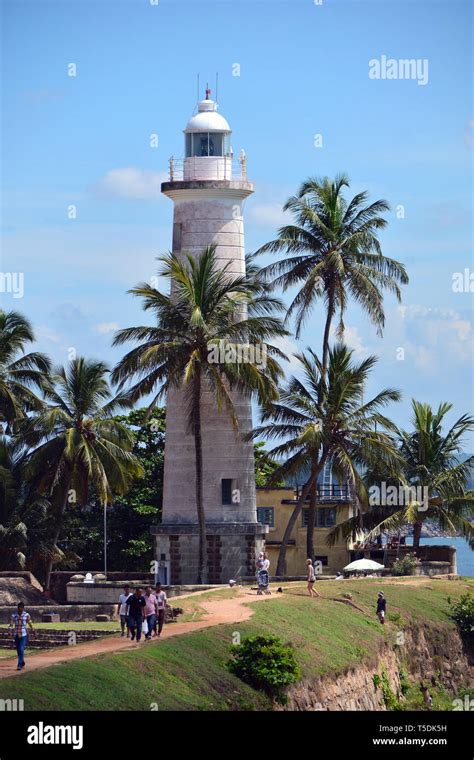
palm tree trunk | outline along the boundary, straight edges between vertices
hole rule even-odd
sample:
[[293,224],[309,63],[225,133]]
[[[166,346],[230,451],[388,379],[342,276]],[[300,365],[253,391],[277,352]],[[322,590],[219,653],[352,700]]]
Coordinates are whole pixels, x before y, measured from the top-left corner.
[[327,313],[324,332],[323,341],[323,372],[325,376],[326,374],[328,365],[329,355],[329,339],[330,331],[332,320],[334,314],[333,297],[331,292],[328,297],[328,302]]
[[413,548],[415,549],[419,549],[421,536],[421,533],[423,522],[422,520],[419,520],[414,523],[413,532]]
[[196,501],[199,530],[199,541],[198,574],[197,583],[202,585],[205,581],[205,558],[206,536],[205,516],[203,502],[203,463],[202,440],[201,415],[201,375],[198,369],[193,385],[193,428],[195,447],[196,471]]
[[314,532],[316,511],[317,489],[316,481],[312,487],[310,493],[310,501],[308,511],[308,519],[306,543],[307,558],[314,560]]
[[[52,501],[58,501],[59,507],[56,515],[55,530],[53,536],[53,551],[59,540],[63,524],[64,516],[66,509],[68,500],[68,496],[71,483],[71,468],[66,466],[64,473],[64,482],[58,489],[59,492],[55,499],[53,494]],[[51,557],[46,561],[45,570],[44,593],[49,596],[51,592],[51,575],[55,558]]]
[[285,574],[286,555],[287,546],[299,515],[305,502],[323,467],[327,457],[327,452],[324,451],[318,464],[313,470],[308,480],[303,488],[299,499],[287,524],[283,537],[280,549],[276,571],[276,576],[281,576]]

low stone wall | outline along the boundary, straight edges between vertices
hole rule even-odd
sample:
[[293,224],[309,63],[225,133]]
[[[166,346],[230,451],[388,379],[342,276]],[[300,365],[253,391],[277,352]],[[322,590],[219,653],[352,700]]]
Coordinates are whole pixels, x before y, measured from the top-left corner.
[[[95,583],[71,582],[67,583],[67,599],[68,603],[83,604],[117,604],[119,596],[123,591],[123,582],[103,581]],[[210,590],[225,587],[222,585],[180,585],[176,586],[164,587],[168,598],[170,598],[197,591]],[[135,583],[128,578],[129,585],[133,588]]]
[[414,568],[413,575],[422,576],[449,575],[452,571],[451,570],[452,566],[450,562],[442,561],[432,561],[428,562],[423,562],[419,565]]
[[[33,623],[41,622],[42,616],[44,614],[56,613],[60,615],[60,622],[69,621],[73,622],[90,621],[95,621],[96,615],[101,614],[109,615],[109,619],[116,619],[116,614],[117,605],[103,604],[81,605],[77,605],[58,605],[36,606],[27,606],[26,610],[31,616]],[[5,624],[10,622],[12,613],[17,611],[15,606],[2,606],[0,609],[0,624]]]
[[[90,569],[81,570],[70,571],[53,571],[51,575],[51,597],[58,602],[67,602],[67,585],[73,576],[79,574],[84,575],[89,571],[94,575],[103,573],[103,569],[92,570]],[[107,573],[108,580],[120,583],[128,582],[132,587],[136,581],[153,584],[155,580],[153,573],[135,572],[118,572],[113,571]]]
[[[47,649],[64,646],[72,646],[76,644],[99,639],[100,637],[117,635],[117,630],[91,629],[86,629],[70,631],[63,629],[40,629],[36,628],[32,633],[28,635],[28,649]],[[11,630],[7,628],[0,628],[0,646],[3,648],[9,648],[13,649],[15,646]]]

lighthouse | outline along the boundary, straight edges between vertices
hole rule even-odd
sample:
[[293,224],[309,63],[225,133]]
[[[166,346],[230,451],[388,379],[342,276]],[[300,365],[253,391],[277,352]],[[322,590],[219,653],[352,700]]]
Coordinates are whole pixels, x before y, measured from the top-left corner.
[[[245,199],[255,191],[247,176],[247,164],[244,150],[234,159],[231,142],[231,129],[207,90],[205,98],[198,103],[197,113],[191,117],[184,130],[184,159],[170,158],[169,181],[162,183],[161,190],[173,203],[173,224],[172,251],[178,257],[190,254],[197,258],[207,246],[216,246],[216,267],[226,267],[230,277],[245,273],[245,256],[243,206]],[[226,410],[219,410],[212,394],[204,389],[202,399],[203,498],[206,525],[205,583],[225,583],[230,579],[254,574],[256,557],[263,548],[268,526],[257,523],[253,446],[244,436],[252,429],[251,401],[249,397],[233,391],[232,397],[239,424],[237,433]],[[184,390],[171,387],[166,400],[166,427],[162,523],[151,528],[161,581],[173,585],[197,583],[199,535],[195,485],[196,471],[194,440],[188,429]]]

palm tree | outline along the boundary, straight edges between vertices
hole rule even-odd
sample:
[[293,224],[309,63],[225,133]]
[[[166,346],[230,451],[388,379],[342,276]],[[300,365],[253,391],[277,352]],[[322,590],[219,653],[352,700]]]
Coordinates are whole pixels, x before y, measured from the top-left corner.
[[27,411],[38,411],[41,407],[42,402],[35,394],[32,389],[41,389],[45,381],[45,377],[50,369],[50,362],[45,355],[37,352],[25,353],[25,345],[34,341],[34,335],[31,325],[28,320],[17,312],[7,312],[0,310],[0,422],[6,423],[6,433],[11,433],[15,421],[24,417]]
[[272,287],[282,287],[284,291],[295,286],[299,288],[288,309],[287,318],[295,314],[297,338],[316,300],[321,297],[325,302],[326,316],[322,349],[322,364],[325,372],[328,363],[330,330],[334,316],[339,312],[338,338],[342,337],[344,329],[344,316],[349,296],[361,305],[381,335],[385,322],[382,291],[389,290],[400,300],[399,283],[405,284],[409,281],[404,266],[396,260],[384,256],[377,235],[388,223],[381,214],[389,209],[387,202],[381,199],[367,205],[368,192],[360,192],[349,201],[344,198],[342,190],[350,185],[346,175],[340,174],[332,181],[326,177],[319,179],[310,178],[302,184],[297,195],[289,198],[283,209],[293,212],[295,223],[281,227],[277,238],[263,245],[258,252],[284,253],[285,257],[261,270],[272,282]]
[[388,471],[394,471],[399,458],[387,430],[393,429],[393,424],[379,411],[388,404],[401,398],[399,392],[393,389],[385,389],[367,402],[363,402],[363,390],[369,374],[377,359],[372,356],[358,363],[353,362],[353,352],[343,345],[339,344],[329,351],[328,371],[311,348],[297,356],[304,372],[304,381],[293,377],[280,393],[280,401],[269,404],[262,412],[262,425],[252,432],[252,437],[265,436],[267,440],[286,439],[268,453],[273,456],[287,458],[275,474],[283,477],[306,470],[308,475],[283,536],[276,573],[284,575],[287,544],[300,513],[309,496],[311,510],[307,540],[309,557],[314,556],[313,545],[315,490],[317,479],[326,462],[330,463],[339,482],[347,481],[356,499],[364,502],[365,488],[359,471],[382,461]]
[[25,451],[20,441],[10,437],[2,436],[0,440],[0,570],[23,569],[34,569],[36,558],[49,556],[53,550],[49,537],[51,532],[48,525],[50,502],[44,497],[34,492],[22,474]]
[[[173,387],[183,389],[187,412],[189,433],[194,437],[196,469],[196,505],[199,528],[199,564],[198,583],[204,582],[205,518],[203,503],[203,459],[201,429],[201,412],[203,391],[207,389],[213,394],[218,409],[225,408],[238,435],[238,422],[232,399],[233,390],[247,395],[255,393],[262,403],[277,397],[277,382],[282,372],[274,356],[284,356],[279,350],[265,342],[270,338],[287,334],[278,317],[272,315],[272,311],[281,307],[278,301],[267,294],[252,263],[248,275],[237,276],[230,274],[227,266],[221,269],[216,268],[215,246],[205,248],[198,260],[187,254],[182,261],[172,254],[162,256],[160,274],[171,282],[171,295],[166,295],[146,283],[140,284],[130,292],[144,299],[144,309],[152,311],[156,319],[156,327],[135,327],[122,330],[115,337],[114,346],[135,340],[139,344],[125,355],[113,371],[113,379],[122,390],[124,382],[137,381],[126,393],[132,402],[151,393],[155,394],[150,409]],[[264,345],[267,352],[266,366],[256,361],[240,362],[221,361],[226,347],[237,344]],[[210,347],[223,346],[216,356],[210,357]]]
[[61,555],[57,545],[61,532],[64,514],[68,504],[83,506],[88,502],[90,487],[94,489],[97,498],[104,507],[112,502],[113,494],[124,494],[134,477],[142,476],[142,468],[132,452],[133,439],[129,428],[112,417],[115,410],[126,403],[121,397],[113,398],[107,380],[108,369],[104,363],[76,357],[67,368],[59,368],[52,374],[50,384],[45,390],[46,406],[22,425],[19,434],[26,445],[31,449],[26,456],[24,474],[36,491],[47,494],[51,501],[54,524],[52,539],[53,550],[47,560],[45,574],[45,588],[49,589],[52,564]]
[[[402,465],[398,474],[397,484],[407,488],[403,503],[395,506],[377,507],[370,516],[370,529],[365,538],[370,538],[380,532],[400,529],[408,524],[413,525],[413,547],[418,549],[424,520],[435,520],[442,530],[459,532],[468,539],[474,538],[474,527],[469,518],[473,511],[474,495],[468,491],[467,486],[474,463],[474,456],[462,459],[463,437],[474,429],[474,416],[462,415],[447,431],[443,433],[443,423],[453,404],[441,403],[435,412],[429,404],[412,400],[413,418],[413,431],[396,430],[396,443],[402,459]],[[418,492],[410,491],[414,486]]]

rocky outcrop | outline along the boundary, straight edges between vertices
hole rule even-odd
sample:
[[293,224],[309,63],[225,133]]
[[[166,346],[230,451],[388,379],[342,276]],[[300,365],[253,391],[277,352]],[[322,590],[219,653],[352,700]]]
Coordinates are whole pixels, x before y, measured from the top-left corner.
[[429,627],[416,626],[398,633],[393,644],[385,643],[374,662],[362,661],[334,677],[330,674],[310,682],[302,681],[288,691],[288,701],[285,707],[277,709],[304,711],[382,711],[387,709],[386,696],[380,678],[396,699],[401,697],[401,673],[410,683],[440,684],[455,697],[460,687],[471,687],[474,683],[474,654],[467,649],[457,631],[447,626],[434,625]]

